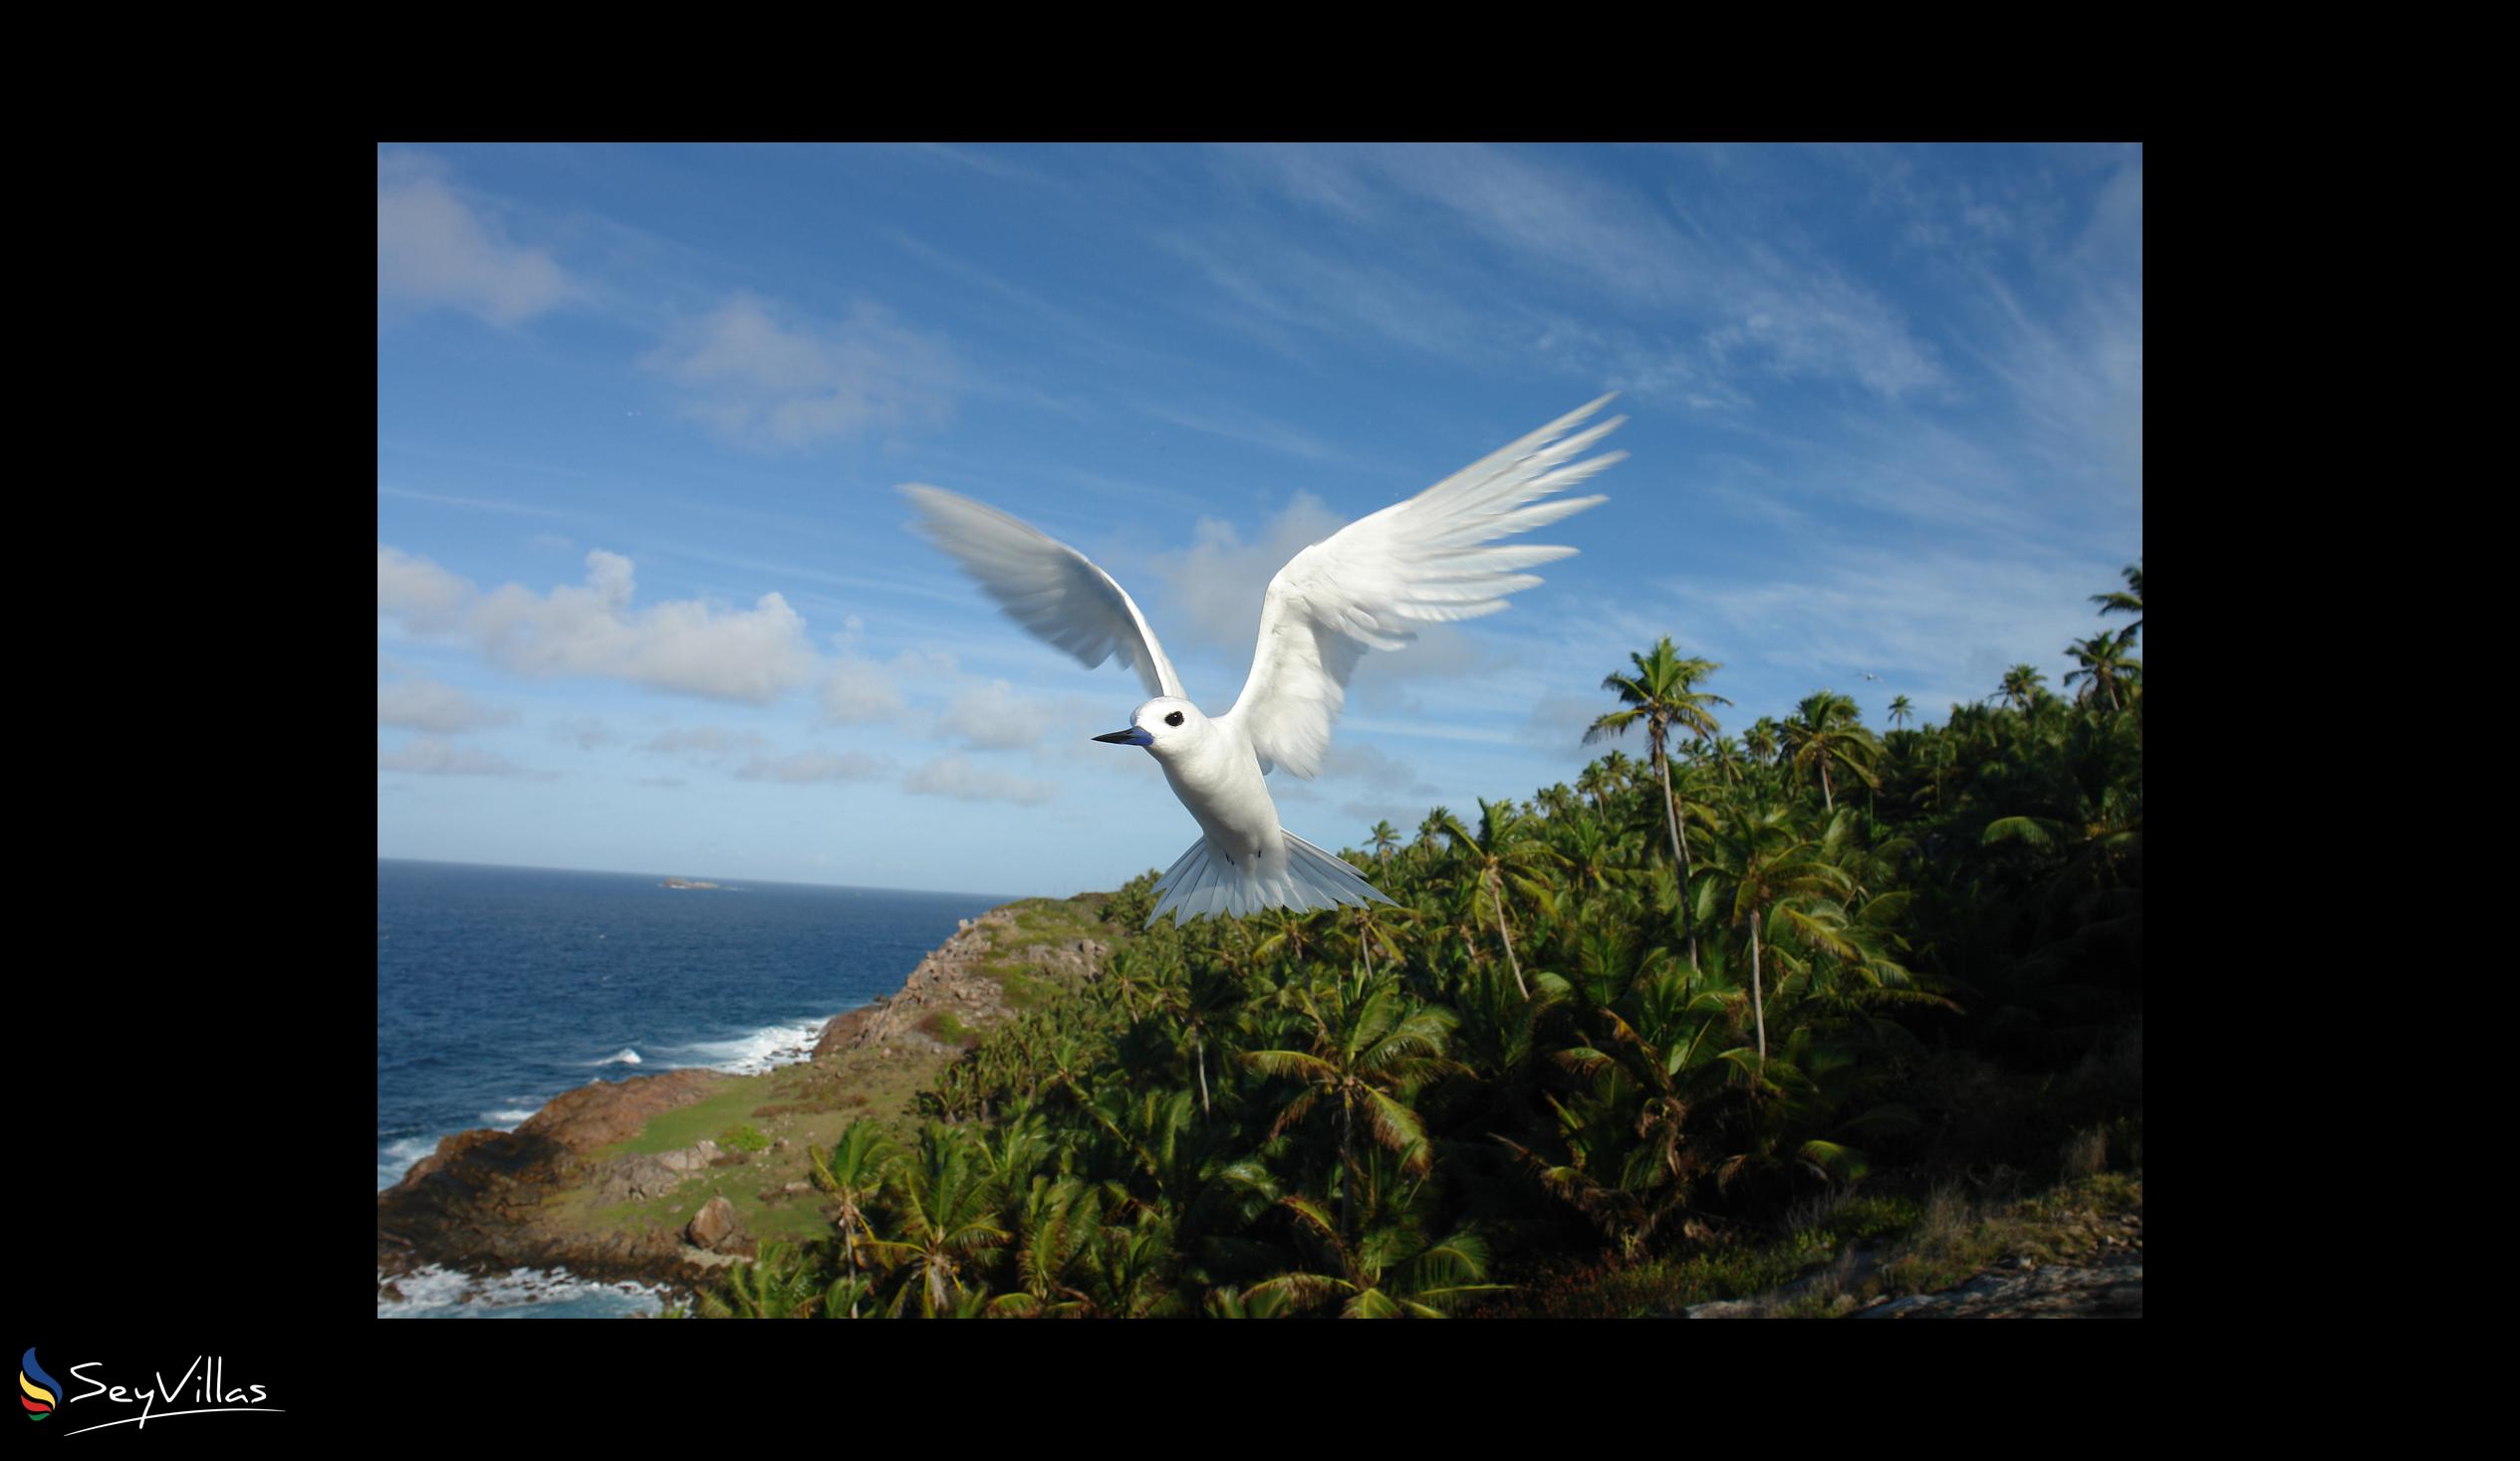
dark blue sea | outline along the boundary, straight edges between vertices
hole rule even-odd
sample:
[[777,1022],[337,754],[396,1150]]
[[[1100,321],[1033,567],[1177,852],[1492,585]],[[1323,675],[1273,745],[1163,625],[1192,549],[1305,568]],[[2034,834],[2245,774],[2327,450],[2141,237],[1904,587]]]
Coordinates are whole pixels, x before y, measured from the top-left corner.
[[[592,1082],[694,1066],[749,1074],[804,1057],[829,1017],[895,991],[923,954],[1003,897],[715,879],[722,890],[669,890],[661,877],[378,859],[378,1189],[384,1189],[450,1132],[477,1127],[513,1128],[560,1092]],[[522,1272],[502,1286],[435,1274],[399,1283],[409,1302],[379,1305],[379,1316],[492,1315],[530,1317],[653,1311],[648,1296]]]

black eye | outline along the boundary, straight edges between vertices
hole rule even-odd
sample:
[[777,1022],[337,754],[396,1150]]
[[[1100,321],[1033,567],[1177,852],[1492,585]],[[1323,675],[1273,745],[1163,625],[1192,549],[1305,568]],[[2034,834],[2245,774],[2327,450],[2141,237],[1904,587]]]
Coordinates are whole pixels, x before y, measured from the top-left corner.
[[1184,716],[1182,712],[1176,711],[1165,716],[1165,723],[1176,727],[1183,724]]

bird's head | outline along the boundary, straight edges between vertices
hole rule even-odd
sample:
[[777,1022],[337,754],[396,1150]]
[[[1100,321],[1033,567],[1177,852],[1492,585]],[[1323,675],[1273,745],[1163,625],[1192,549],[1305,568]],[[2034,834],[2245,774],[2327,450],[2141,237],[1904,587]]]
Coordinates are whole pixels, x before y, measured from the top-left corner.
[[1118,744],[1142,746],[1160,758],[1189,744],[1205,732],[1208,722],[1201,712],[1187,700],[1175,697],[1161,696],[1143,703],[1134,712],[1130,729],[1095,736],[1093,740]]

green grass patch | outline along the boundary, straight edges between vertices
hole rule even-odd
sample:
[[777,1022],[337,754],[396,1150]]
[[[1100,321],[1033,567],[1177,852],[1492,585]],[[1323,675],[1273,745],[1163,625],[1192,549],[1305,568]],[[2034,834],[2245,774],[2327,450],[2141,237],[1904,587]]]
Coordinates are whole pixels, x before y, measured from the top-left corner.
[[982,1031],[964,1024],[951,1010],[939,1010],[926,1017],[914,1028],[943,1043],[968,1049],[979,1044],[982,1038]]
[[707,1098],[654,1116],[638,1135],[601,1150],[596,1156],[604,1158],[636,1153],[657,1153],[689,1147],[704,1138],[715,1139],[718,1133],[753,1113],[754,1108],[778,1093],[779,1085],[774,1075],[736,1078],[727,1089]]
[[1021,1010],[1037,1009],[1055,1000],[1064,990],[1065,986],[1058,982],[1018,972],[1010,971],[997,976],[1005,1003],[1012,1009]]
[[740,1124],[721,1130],[715,1138],[720,1146],[728,1149],[747,1152],[759,1152],[769,1148],[772,1141],[757,1128],[749,1124]]
[[1007,905],[1013,910],[1011,923],[993,925],[989,928],[993,949],[1008,953],[1030,947],[1067,943],[1092,936],[1111,942],[1111,928],[1101,920],[1101,904],[1087,904],[1077,899],[1061,902],[1033,899]]

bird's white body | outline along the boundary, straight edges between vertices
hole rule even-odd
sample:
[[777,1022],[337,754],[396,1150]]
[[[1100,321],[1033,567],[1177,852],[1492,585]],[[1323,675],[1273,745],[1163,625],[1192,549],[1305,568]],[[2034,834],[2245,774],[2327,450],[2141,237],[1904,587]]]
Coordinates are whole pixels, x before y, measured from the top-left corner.
[[[1249,736],[1230,714],[1205,724],[1204,733],[1159,735],[1148,748],[1175,794],[1196,821],[1215,852],[1233,866],[1249,865],[1264,882],[1283,876],[1287,855],[1276,835],[1281,826]],[[1142,710],[1169,703],[1150,701]]]
[[1569,437],[1562,433],[1603,405],[1606,396],[1401,502],[1354,523],[1297,554],[1268,586],[1250,677],[1232,708],[1211,718],[1192,705],[1144,617],[1112,578],[1077,552],[1001,512],[934,487],[908,485],[926,530],[1024,626],[1092,667],[1117,654],[1155,696],[1135,709],[1130,729],[1094,738],[1145,747],[1202,834],[1164,875],[1154,915],[1246,914],[1281,906],[1300,910],[1387,899],[1347,863],[1282,828],[1264,776],[1280,768],[1306,780],[1318,774],[1353,666],[1368,648],[1396,649],[1415,636],[1409,623],[1473,617],[1503,609],[1504,597],[1541,581],[1514,571],[1574,553],[1563,547],[1484,548],[1477,545],[1543,525],[1605,500],[1599,496],[1533,503],[1618,461],[1620,452],[1566,464],[1621,422],[1616,418]]

